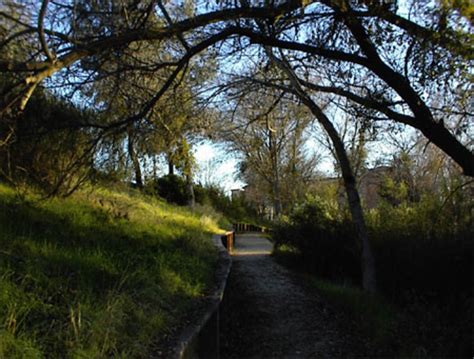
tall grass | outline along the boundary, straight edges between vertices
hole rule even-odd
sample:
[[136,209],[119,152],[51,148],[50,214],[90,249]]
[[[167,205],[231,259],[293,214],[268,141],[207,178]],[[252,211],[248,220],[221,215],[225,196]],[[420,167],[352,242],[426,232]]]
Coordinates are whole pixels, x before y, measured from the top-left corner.
[[[457,212],[443,210],[442,202],[427,196],[416,203],[403,203],[397,206],[385,204],[367,214],[367,221],[371,243],[376,260],[377,284],[380,297],[374,298],[358,292],[353,288],[361,284],[360,261],[353,231],[343,216],[331,216],[320,201],[310,201],[298,209],[286,220],[274,227],[273,236],[276,246],[276,255],[287,264],[309,273],[323,281],[315,282],[320,291],[340,307],[353,314],[361,329],[373,344],[371,348],[379,354],[401,356],[470,356],[472,352],[472,289],[473,229],[469,211],[461,210],[458,205]],[[382,314],[394,311],[396,315],[389,316]]]
[[215,219],[207,213],[191,212],[133,192],[127,193],[104,188],[83,190],[67,199],[40,200],[33,192],[20,196],[11,188],[0,184],[0,358],[71,357],[148,357],[161,350],[160,344],[191,308],[196,299],[204,295],[212,279],[216,255],[209,234],[220,230]]
[[361,334],[370,341],[371,347],[383,347],[388,345],[394,333],[397,322],[397,314],[396,309],[385,300],[382,296],[374,294],[369,294],[357,287],[342,284],[338,284],[323,280],[313,278],[310,283],[317,288],[322,294],[341,310],[343,310],[348,317],[353,319],[357,324]]

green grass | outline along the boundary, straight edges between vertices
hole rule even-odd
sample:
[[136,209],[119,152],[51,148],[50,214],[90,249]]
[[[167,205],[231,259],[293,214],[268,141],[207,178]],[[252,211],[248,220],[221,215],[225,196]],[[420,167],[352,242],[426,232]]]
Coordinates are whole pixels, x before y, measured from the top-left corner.
[[320,293],[339,309],[343,311],[353,319],[361,335],[368,339],[369,344],[373,347],[382,347],[387,345],[393,338],[396,328],[396,321],[397,313],[395,309],[384,300],[381,296],[368,294],[359,288],[347,285],[338,284],[316,278],[312,278],[310,281],[317,289]]
[[128,193],[103,188],[82,190],[68,199],[42,200],[32,192],[19,196],[12,188],[0,184],[0,358],[28,358],[59,357],[82,358],[113,357],[146,357],[159,350],[158,342],[177,325],[196,300],[204,295],[213,276],[216,254],[209,235],[219,231],[218,218],[202,210],[192,212],[188,209],[175,207],[132,191]]
[[[305,274],[308,282],[330,303],[354,323],[357,330],[357,335],[361,336],[368,346],[368,350],[383,350],[392,343],[396,334],[398,322],[398,310],[380,295],[364,292],[362,289],[346,283],[338,283],[322,279],[310,274]],[[297,249],[287,245],[283,245],[274,250],[273,254],[279,262],[292,268],[298,269],[301,264],[301,256]]]
[[459,292],[453,293],[449,299],[438,303],[439,297],[434,293],[435,299],[419,293],[414,289],[410,291],[399,291],[398,298],[388,297],[381,293],[375,295],[364,292],[361,288],[350,284],[350,279],[345,282],[323,279],[313,272],[308,272],[301,253],[293,247],[288,245],[281,245],[276,248],[273,254],[280,263],[292,269],[300,271],[314,288],[320,294],[350,321],[354,324],[355,335],[364,343],[366,352],[372,356],[383,357],[468,357],[472,351],[472,296]]

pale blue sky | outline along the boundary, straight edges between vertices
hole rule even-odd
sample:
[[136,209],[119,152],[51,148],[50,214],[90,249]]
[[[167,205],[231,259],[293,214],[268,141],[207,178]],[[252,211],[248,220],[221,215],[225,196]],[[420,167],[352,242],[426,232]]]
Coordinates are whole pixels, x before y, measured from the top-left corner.
[[206,141],[194,146],[194,154],[199,168],[196,175],[195,181],[204,183],[209,181],[220,186],[229,194],[231,189],[241,188],[246,184],[236,178],[239,160],[238,159],[237,154],[230,153],[223,148],[223,145],[215,144],[210,141]]

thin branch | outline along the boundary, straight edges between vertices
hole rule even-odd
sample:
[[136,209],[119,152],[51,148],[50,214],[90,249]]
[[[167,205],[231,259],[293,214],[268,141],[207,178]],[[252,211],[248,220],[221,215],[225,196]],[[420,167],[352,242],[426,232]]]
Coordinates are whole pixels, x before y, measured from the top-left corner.
[[[157,2],[158,6],[160,9],[169,25],[172,26],[173,24],[173,22],[170,16],[162,2],[163,1],[158,0]],[[186,50],[189,50],[190,48],[182,33],[177,33],[177,36],[183,46]]]
[[49,0],[43,0],[38,19],[38,33],[40,42],[43,50],[46,56],[51,63],[54,63],[56,59],[55,55],[51,53],[51,52],[48,46],[45,38],[44,25],[44,18],[46,14],[48,4]]

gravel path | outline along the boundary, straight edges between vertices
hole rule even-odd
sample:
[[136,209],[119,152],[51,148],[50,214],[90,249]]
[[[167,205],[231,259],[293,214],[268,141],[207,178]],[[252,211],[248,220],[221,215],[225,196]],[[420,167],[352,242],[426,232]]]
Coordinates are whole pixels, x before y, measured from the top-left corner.
[[286,269],[274,261],[270,255],[272,246],[269,241],[254,234],[246,234],[237,236],[233,260],[233,265],[227,287],[221,314],[221,358],[315,358],[354,357],[360,355],[361,349],[350,333],[350,323],[346,323],[313,289],[306,285],[303,277]]

